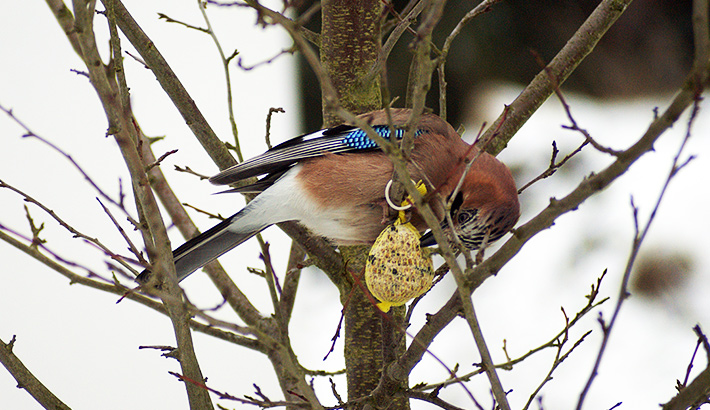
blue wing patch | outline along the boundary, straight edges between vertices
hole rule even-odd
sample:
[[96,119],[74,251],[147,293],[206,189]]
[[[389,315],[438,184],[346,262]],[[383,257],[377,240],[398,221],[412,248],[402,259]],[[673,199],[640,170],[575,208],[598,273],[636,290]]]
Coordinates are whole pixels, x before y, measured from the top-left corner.
[[[349,147],[356,150],[372,149],[378,147],[375,141],[371,140],[363,129],[356,128],[347,133],[341,142]],[[390,139],[391,130],[389,126],[383,125],[377,125],[372,127],[374,131],[384,138],[386,139]],[[399,140],[403,138],[405,133],[405,130],[401,128],[394,128],[395,139]],[[421,130],[417,130],[414,136],[419,136],[422,132]]]

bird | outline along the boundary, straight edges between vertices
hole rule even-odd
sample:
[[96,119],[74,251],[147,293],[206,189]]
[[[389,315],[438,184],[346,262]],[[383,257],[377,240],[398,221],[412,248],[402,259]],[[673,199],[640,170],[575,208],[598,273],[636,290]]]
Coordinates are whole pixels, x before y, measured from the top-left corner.
[[[172,252],[179,281],[268,227],[285,221],[296,221],[315,234],[327,238],[335,245],[372,244],[390,222],[384,217],[388,210],[385,189],[393,174],[393,163],[363,129],[349,124],[343,124],[290,139],[253,158],[226,169],[209,179],[214,185],[229,185],[249,178],[260,177],[255,183],[225,191],[257,194],[245,207],[208,230],[192,238]],[[453,230],[448,225],[441,201],[430,201],[449,239],[455,234],[468,250],[475,250],[497,240],[513,228],[519,217],[520,209],[516,186],[510,170],[499,160],[464,141],[449,123],[433,113],[423,113],[415,130],[408,169],[414,181],[425,181],[429,193],[437,192],[447,201],[456,190],[450,209]],[[359,116],[381,136],[388,139],[402,139],[411,109],[392,108],[363,114]],[[411,214],[412,224],[422,233],[428,228],[415,209]],[[421,246],[436,245],[430,231],[421,238]],[[150,271],[146,269],[137,277],[138,283],[145,281]],[[457,190],[462,175],[471,161],[471,165]]]

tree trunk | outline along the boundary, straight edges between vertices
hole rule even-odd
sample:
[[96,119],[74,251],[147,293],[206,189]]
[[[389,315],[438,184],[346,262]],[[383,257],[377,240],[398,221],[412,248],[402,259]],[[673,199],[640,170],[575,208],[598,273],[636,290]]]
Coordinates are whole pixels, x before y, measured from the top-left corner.
[[[382,12],[382,2],[378,0],[333,0],[324,2],[322,8],[321,50],[321,63],[329,75],[337,91],[340,104],[346,109],[356,113],[362,113],[381,108],[381,96],[379,78],[375,78],[363,85],[360,80],[375,62],[381,48],[380,33],[380,24]],[[341,122],[339,118],[330,113],[325,100],[323,102],[323,118],[325,126],[333,126]]]
[[[355,113],[362,113],[381,108],[382,101],[379,76],[366,83],[361,80],[376,61],[381,48],[380,26],[383,4],[380,0],[335,0],[323,2],[321,38],[321,61],[336,88],[340,104],[346,109]],[[345,306],[345,355],[348,397],[349,401],[369,395],[379,384],[383,363],[383,349],[382,316],[359,285],[353,284],[350,292],[344,291],[341,298]],[[340,247],[349,271],[362,277],[365,261],[369,247]],[[341,120],[330,112],[327,102],[323,98],[323,118],[325,127],[339,124]],[[400,398],[392,402],[391,409],[409,409],[407,399]],[[404,348],[404,338],[397,338],[399,347]],[[355,408],[363,408],[362,402]],[[386,353],[386,357],[391,357],[391,353]]]

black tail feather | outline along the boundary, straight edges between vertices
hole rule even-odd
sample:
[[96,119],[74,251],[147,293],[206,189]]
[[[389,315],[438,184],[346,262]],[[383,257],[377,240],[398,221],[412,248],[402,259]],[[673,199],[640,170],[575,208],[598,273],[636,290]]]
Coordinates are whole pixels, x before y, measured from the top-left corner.
[[[208,230],[189,240],[173,251],[173,255],[178,281],[182,280],[198,269],[254,236],[259,231],[239,232],[235,232],[229,229],[234,218],[242,215],[237,214],[227,219]],[[140,283],[146,283],[150,277],[151,272],[146,269],[136,277],[136,281]]]

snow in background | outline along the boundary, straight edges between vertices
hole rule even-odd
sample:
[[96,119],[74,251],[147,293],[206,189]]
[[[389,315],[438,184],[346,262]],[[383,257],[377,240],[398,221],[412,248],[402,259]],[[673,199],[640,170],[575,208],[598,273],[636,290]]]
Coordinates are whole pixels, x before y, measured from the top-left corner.
[[[0,336],[5,342],[17,334],[14,352],[47,386],[72,408],[135,409],[186,408],[184,387],[166,372],[179,370],[177,363],[152,350],[137,350],[140,345],[175,345],[171,327],[164,317],[127,301],[115,304],[117,297],[75,285],[4,242],[0,247]],[[609,319],[633,236],[630,196],[640,209],[640,221],[646,221],[685,130],[684,118],[620,180],[532,239],[515,259],[474,293],[474,302],[495,362],[505,361],[501,347],[505,338],[510,357],[516,357],[545,342],[564,325],[561,307],[571,316],[586,303],[584,296],[605,268],[609,270],[600,293],[613,298],[600,309]],[[625,304],[586,408],[609,408],[621,400],[625,409],[652,408],[673,396],[675,379],[682,379],[696,341],[691,329],[697,322],[710,333],[710,277],[706,235],[710,230],[707,208],[709,117],[702,110],[686,152],[698,157],[673,180],[642,252],[686,252],[693,258],[693,274],[686,286],[655,301],[633,295]],[[118,192],[118,179],[129,180],[113,139],[104,136],[108,124],[88,79],[69,70],[84,70],[44,2],[24,2],[22,6],[5,4],[0,9],[0,104],[13,110],[31,129],[66,150],[110,195]],[[37,140],[21,138],[23,131],[5,116],[0,116],[0,178],[34,196],[83,233],[98,237],[113,250],[125,252],[125,244],[94,199],[97,195],[66,160]],[[156,12],[199,26],[203,25],[196,2],[143,2],[135,0],[124,3],[170,63],[219,137],[231,141],[221,65],[210,37],[158,20]],[[239,196],[217,195],[213,186],[190,175],[172,171],[175,164],[209,175],[217,172],[150,72],[129,57],[124,60],[138,122],[147,135],[167,137],[153,146],[157,155],[178,148],[161,166],[183,201],[226,217],[244,204]],[[264,150],[264,120],[269,107],[284,107],[288,113],[276,115],[272,122],[272,142],[277,143],[304,131],[298,127],[293,60],[287,57],[253,71],[233,70],[235,113],[246,158]],[[321,272],[309,267],[302,276],[291,329],[293,347],[304,367],[337,371],[343,367],[341,338],[334,354],[323,362],[341,311],[337,293]],[[268,360],[247,350],[195,333],[196,352],[211,386],[235,395],[252,394],[254,382],[273,399],[281,396]],[[515,169],[519,187],[547,168],[553,139],[564,155],[582,142],[579,135],[561,128],[567,121],[559,102],[551,98],[515,137],[499,158]],[[654,107],[664,108],[671,95],[628,101],[596,101],[568,96],[577,122],[601,143],[622,150],[639,138],[652,118]],[[255,14],[243,8],[208,10],[226,53],[237,47],[246,64],[267,60],[290,43],[281,30],[254,28]],[[576,402],[598,348],[600,330],[593,312],[570,333],[574,340],[590,328],[595,332],[562,366],[542,392],[546,409],[571,408]],[[562,197],[571,191],[582,177],[609,164],[612,159],[589,148],[553,177],[536,184],[521,194],[522,224],[546,206],[550,197]],[[513,408],[520,408],[548,371],[553,352],[547,350],[500,374]],[[480,360],[465,322],[457,318],[436,340],[430,349],[452,369],[458,363],[463,374]],[[36,223],[44,222],[46,245],[67,257],[105,273],[102,255],[69,234],[34,206],[29,206]],[[245,266],[261,267],[257,246],[250,241],[221,259],[258,308],[270,313],[268,290],[262,280],[245,272]],[[472,96],[480,108],[466,125],[469,140],[484,120],[490,123],[520,90],[511,86],[494,86]],[[31,409],[39,407],[5,370],[0,368],[0,408]],[[0,189],[0,223],[27,234],[28,228],[20,197]],[[204,274],[196,273],[182,283],[192,301],[203,308],[213,307],[221,301]],[[454,292],[453,280],[446,278],[419,305],[411,332],[422,326],[424,312],[435,312]],[[427,355],[412,374],[411,383],[444,381],[447,371]],[[442,390],[441,397],[467,409],[473,406],[459,385]],[[290,241],[276,228],[264,233],[275,255],[283,254]],[[488,403],[487,381],[481,377],[468,384],[480,401]],[[327,379],[314,380],[325,405],[335,405]],[[205,230],[215,222],[193,211],[192,218]],[[101,39],[107,38],[102,16],[95,21]],[[337,376],[338,390],[345,397],[345,379]],[[275,260],[277,272],[284,272],[285,260]],[[182,243],[179,234],[171,230],[173,244]],[[414,401],[413,408],[425,409],[433,406]],[[236,320],[227,310],[218,312],[225,319]],[[122,47],[136,55],[125,39]],[[704,367],[702,353],[695,369]]]

